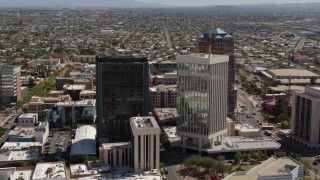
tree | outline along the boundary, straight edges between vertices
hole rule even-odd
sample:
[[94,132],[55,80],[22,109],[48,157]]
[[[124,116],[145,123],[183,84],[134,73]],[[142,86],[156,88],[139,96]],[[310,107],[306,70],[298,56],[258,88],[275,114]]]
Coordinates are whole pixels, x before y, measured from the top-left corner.
[[88,162],[90,158],[89,159],[89,155],[85,154],[86,155],[82,155],[81,158],[81,162],[83,163],[87,163]]
[[44,162],[42,160],[42,158],[41,160],[38,156],[36,159],[35,157],[32,161],[32,165],[34,166],[38,163]]
[[284,157],[286,156],[286,152],[284,152],[280,150],[281,151],[276,152],[275,155],[275,156],[279,158]]
[[19,167],[23,167],[28,165],[27,164],[25,161],[21,160],[17,162],[17,166]]
[[224,173],[227,169],[227,168],[224,162],[220,161],[218,161],[215,165],[214,170],[215,168],[215,173],[218,174],[216,173],[221,173],[222,176]]
[[28,80],[28,87],[31,88],[35,85],[34,79],[30,77]]
[[221,155],[220,155],[217,157],[217,161],[224,161],[225,159],[225,157]]
[[236,154],[234,156],[235,163],[239,164],[241,162],[242,158],[242,154],[240,152],[236,152]]
[[248,162],[251,158],[251,155],[247,153],[243,154],[242,153],[242,158],[244,162]]
[[202,165],[203,159],[200,155],[191,155],[191,156],[186,159],[185,159],[183,164],[188,167],[192,167],[193,166],[195,167],[195,171],[199,170],[198,169],[198,167],[200,167]]
[[205,157],[200,161],[201,163],[201,165],[202,167],[207,169],[207,171],[208,171],[216,165],[217,161],[214,159],[210,157]]

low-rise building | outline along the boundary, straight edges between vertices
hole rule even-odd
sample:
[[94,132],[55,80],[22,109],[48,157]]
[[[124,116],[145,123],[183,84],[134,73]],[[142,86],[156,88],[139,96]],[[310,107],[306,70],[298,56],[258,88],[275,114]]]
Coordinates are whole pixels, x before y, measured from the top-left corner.
[[76,160],[80,158],[81,158],[82,155],[96,155],[96,128],[92,127],[94,126],[87,125],[83,125],[83,126],[77,128],[76,132],[75,137],[76,138],[72,139],[72,143],[70,153],[70,161]]
[[178,78],[177,73],[178,72],[173,72],[169,73],[166,73],[162,75],[155,75],[153,79],[153,84],[156,85],[162,84],[163,85],[176,85],[177,83]]
[[157,86],[151,87],[148,89],[150,90],[151,100],[152,107],[157,108],[171,108],[176,107],[177,94],[176,85],[168,86],[161,85]]
[[64,163],[62,162],[50,162],[52,163],[46,162],[48,163],[38,163],[35,168],[32,178],[32,180],[67,180],[68,178],[66,172],[66,167]]
[[304,166],[299,162],[291,158],[285,157],[281,158],[271,157],[262,163],[256,166],[248,171],[237,171],[224,178],[224,180],[249,180],[253,179],[262,180],[272,180],[276,179],[287,180],[303,180],[304,178]]
[[244,137],[247,138],[261,137],[261,130],[259,128],[255,128],[252,126],[248,124],[235,124],[235,135],[238,136]]
[[34,159],[39,157],[40,155],[38,149],[32,149],[34,150],[29,150],[13,151],[5,150],[0,152],[0,167],[18,166],[17,165],[19,164],[16,164],[22,161],[29,162],[30,162]]
[[21,114],[18,118],[18,123],[22,126],[34,126],[37,122],[38,124],[38,114],[34,113],[29,113],[25,114]]
[[67,124],[71,124],[74,128],[75,127],[79,124],[91,124],[95,123],[96,115],[96,104],[95,99],[86,99],[88,100],[76,101],[62,102],[58,102],[52,112],[54,114],[52,119],[51,122],[60,123],[63,125]]
[[91,99],[96,99],[96,91],[94,90],[82,90],[80,93],[80,100]]
[[64,84],[63,89],[64,94],[69,94],[71,97],[73,101],[77,101],[80,100],[80,92],[85,89],[85,85],[65,85]]
[[153,114],[157,121],[162,124],[165,123],[174,123],[176,122],[178,117],[177,108],[154,108],[153,110]]
[[111,167],[131,166],[133,165],[132,149],[131,142],[121,142],[117,143],[103,143],[99,149],[99,154],[100,160],[104,165],[108,165]]
[[96,56],[94,55],[74,55],[73,60],[71,61],[75,62],[88,63],[95,63],[96,59]]
[[42,143],[44,143],[47,139],[49,132],[49,124],[47,121],[43,121],[37,126],[16,126],[13,130],[9,131],[8,136],[8,142],[31,142],[36,141]]

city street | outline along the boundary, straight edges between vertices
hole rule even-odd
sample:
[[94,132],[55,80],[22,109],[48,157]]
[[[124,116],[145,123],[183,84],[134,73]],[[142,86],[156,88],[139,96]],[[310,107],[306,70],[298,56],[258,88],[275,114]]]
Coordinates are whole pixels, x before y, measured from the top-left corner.
[[241,89],[241,86],[238,86],[237,88],[238,110],[237,117],[238,123],[247,124],[251,125],[255,127],[259,127],[259,123],[256,121],[262,120],[262,117],[258,107],[254,106],[254,104],[259,104],[256,102],[252,102],[254,101],[252,97],[249,97],[249,96],[245,91]]

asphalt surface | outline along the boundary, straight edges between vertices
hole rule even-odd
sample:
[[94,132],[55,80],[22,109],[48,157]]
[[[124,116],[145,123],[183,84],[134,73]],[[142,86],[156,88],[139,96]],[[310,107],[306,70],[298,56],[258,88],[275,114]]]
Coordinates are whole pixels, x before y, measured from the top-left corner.
[[168,174],[164,174],[164,177],[168,180],[180,180],[184,178],[178,174],[175,167],[180,165],[188,155],[189,154],[186,154],[174,151],[162,150],[160,153],[160,162],[164,164],[168,171]]
[[[72,133],[70,132],[64,131],[60,131],[54,133],[52,137],[48,137],[49,141],[46,141],[50,143],[49,145],[47,144],[44,145],[45,151],[43,160],[47,162],[54,162],[60,160],[56,158],[56,154],[58,154],[59,149],[61,150],[59,147],[63,148],[62,149],[61,153],[61,159],[67,159],[68,153],[69,144],[69,140],[72,138],[70,134]],[[58,141],[59,141],[63,142],[61,146],[59,145]]]

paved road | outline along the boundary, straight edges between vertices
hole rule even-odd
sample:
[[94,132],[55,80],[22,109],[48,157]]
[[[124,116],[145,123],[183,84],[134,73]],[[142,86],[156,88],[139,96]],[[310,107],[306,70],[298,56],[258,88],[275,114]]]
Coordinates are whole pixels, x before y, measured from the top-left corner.
[[166,41],[169,48],[172,48],[172,43],[170,38],[170,34],[166,26],[165,22],[163,22],[163,28],[164,36],[166,37]]
[[175,167],[180,165],[188,155],[189,154],[184,154],[179,152],[173,151],[164,150],[160,152],[160,160],[165,166],[168,170],[168,174],[165,175],[166,179],[169,180],[178,180],[183,179],[176,171]]

